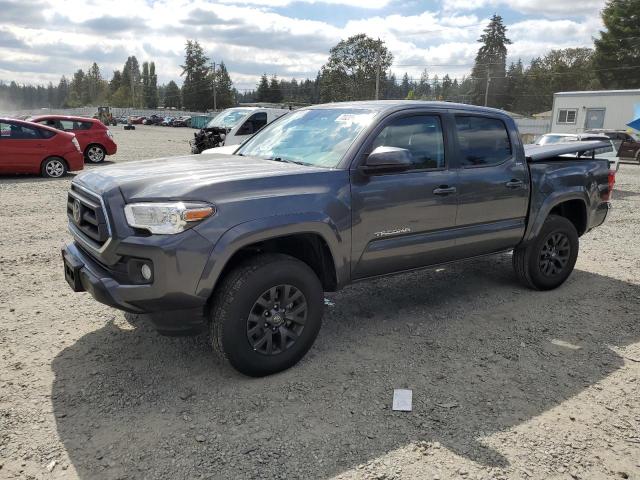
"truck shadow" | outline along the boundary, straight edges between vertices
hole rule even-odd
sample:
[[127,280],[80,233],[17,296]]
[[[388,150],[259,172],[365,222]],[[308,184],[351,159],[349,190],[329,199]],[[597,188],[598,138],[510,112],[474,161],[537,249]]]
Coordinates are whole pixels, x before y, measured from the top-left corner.
[[[518,287],[512,274],[508,255],[358,284],[330,297],[323,328],[314,348],[298,366],[273,377],[254,379],[243,377],[211,354],[205,338],[167,338],[158,336],[145,324],[123,329],[111,321],[64,350],[53,361],[52,399],[58,434],[80,478],[284,478],[326,478],[418,441],[438,442],[455,454],[489,466],[508,467],[508,459],[485,443],[486,436],[517,426],[575,396],[622,367],[624,359],[611,349],[640,341],[637,316],[640,286],[577,270],[564,287],[552,292],[535,292]],[[391,411],[392,390],[405,387],[413,389],[414,409],[409,413]]]

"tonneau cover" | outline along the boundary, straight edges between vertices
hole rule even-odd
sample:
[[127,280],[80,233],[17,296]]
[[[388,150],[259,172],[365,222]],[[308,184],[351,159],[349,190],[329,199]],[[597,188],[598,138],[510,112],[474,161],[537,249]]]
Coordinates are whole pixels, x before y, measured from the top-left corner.
[[573,154],[601,148],[611,147],[610,142],[604,141],[575,141],[571,142],[543,145],[529,144],[531,145],[524,145],[525,155],[528,161],[536,161],[548,159],[567,154]]

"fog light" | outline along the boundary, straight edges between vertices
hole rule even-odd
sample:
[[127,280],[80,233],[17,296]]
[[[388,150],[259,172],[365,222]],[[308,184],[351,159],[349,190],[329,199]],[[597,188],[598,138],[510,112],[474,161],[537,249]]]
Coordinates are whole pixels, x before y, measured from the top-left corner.
[[145,280],[149,281],[152,277],[152,273],[151,269],[148,264],[143,264],[140,270],[142,276]]

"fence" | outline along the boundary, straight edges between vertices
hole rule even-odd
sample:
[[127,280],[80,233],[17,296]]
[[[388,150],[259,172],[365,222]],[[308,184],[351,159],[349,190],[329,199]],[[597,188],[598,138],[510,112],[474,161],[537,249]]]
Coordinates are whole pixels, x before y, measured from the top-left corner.
[[550,132],[551,126],[551,119],[519,118],[515,118],[514,120],[517,125],[524,143],[531,143],[539,136]]
[[[0,116],[13,117],[22,117],[40,115],[68,115],[88,117],[92,117],[97,111],[97,107],[80,107],[78,108],[66,108],[62,109],[48,108],[7,111],[0,111]],[[204,115],[212,117],[219,112],[206,112],[208,113],[166,109],[146,109],[128,108],[110,107],[110,111],[114,117],[127,116],[150,116],[152,115],[177,117],[180,116],[202,116]]]

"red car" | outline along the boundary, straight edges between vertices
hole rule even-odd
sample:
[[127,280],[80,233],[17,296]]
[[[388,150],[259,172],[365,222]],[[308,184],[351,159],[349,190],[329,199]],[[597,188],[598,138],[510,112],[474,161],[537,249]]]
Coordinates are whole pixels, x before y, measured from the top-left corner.
[[43,115],[30,118],[29,121],[49,126],[56,129],[74,133],[79,142],[86,161],[93,163],[99,163],[103,161],[107,155],[114,155],[117,151],[117,146],[110,131],[101,121],[91,118],[54,115]]
[[0,174],[31,173],[53,178],[62,177],[68,171],[82,170],[84,166],[83,156],[79,143],[74,134],[60,131],[49,127],[29,122],[14,119],[0,118]]

